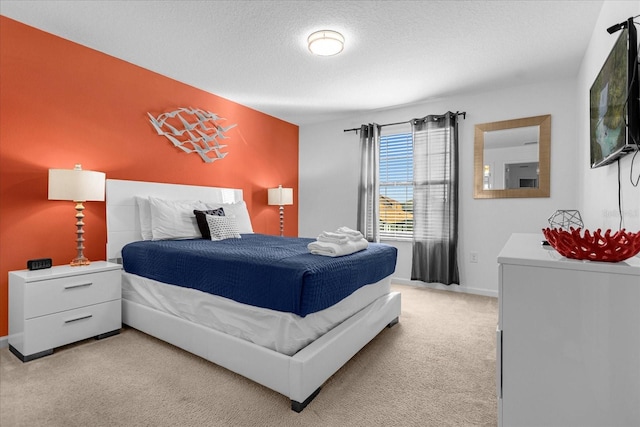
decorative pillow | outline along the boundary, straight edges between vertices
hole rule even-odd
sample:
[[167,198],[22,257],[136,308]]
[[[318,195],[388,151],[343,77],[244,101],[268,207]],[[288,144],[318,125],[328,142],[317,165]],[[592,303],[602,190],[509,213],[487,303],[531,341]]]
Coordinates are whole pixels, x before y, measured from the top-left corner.
[[217,203],[205,202],[207,209],[214,209],[222,207],[227,217],[234,216],[237,221],[239,233],[243,234],[248,233],[253,233],[253,230],[250,217],[247,208],[245,201],[242,201],[234,203]]
[[135,200],[138,207],[138,214],[141,230],[141,235],[143,240],[152,240],[152,233],[151,216],[150,205],[148,197],[136,196]]
[[241,238],[240,234],[239,234],[237,222],[235,217],[210,215],[206,215],[206,219],[209,226],[210,239],[216,241],[232,238]]
[[211,239],[211,235],[209,230],[209,226],[205,215],[220,216],[225,216],[224,208],[220,207],[220,208],[209,210],[194,210],[193,212],[195,215],[198,227],[203,239]]
[[171,201],[153,197],[149,197],[149,201],[151,214],[152,234],[152,240],[185,239],[200,238],[201,234],[197,224],[193,209],[203,210],[207,208],[201,201]]

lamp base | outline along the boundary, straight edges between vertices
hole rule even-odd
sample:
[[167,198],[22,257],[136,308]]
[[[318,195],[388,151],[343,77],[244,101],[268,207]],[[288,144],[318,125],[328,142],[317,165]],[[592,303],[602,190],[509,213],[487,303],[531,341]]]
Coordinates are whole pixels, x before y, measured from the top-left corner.
[[71,261],[70,266],[74,267],[90,265],[90,261],[85,257],[83,253],[84,247],[83,243],[84,241],[84,232],[83,228],[84,224],[83,220],[84,218],[83,210],[84,210],[83,202],[77,200],[75,208],[77,212],[76,214],[77,240],[76,238],[77,246],[77,256]]
[[284,237],[284,206],[280,205],[279,209],[280,223],[280,236],[283,237]]
[[73,267],[85,266],[90,264],[90,261],[85,257],[77,257],[70,262],[70,266]]

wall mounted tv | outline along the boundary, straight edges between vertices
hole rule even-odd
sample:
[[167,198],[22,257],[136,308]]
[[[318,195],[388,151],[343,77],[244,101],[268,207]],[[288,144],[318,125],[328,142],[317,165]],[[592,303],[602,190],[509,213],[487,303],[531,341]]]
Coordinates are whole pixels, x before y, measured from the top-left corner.
[[623,156],[640,148],[640,88],[638,72],[638,46],[636,29],[632,17],[625,22],[611,27],[607,30],[611,33],[623,28],[610,53],[590,89],[590,154],[591,168],[608,165]]

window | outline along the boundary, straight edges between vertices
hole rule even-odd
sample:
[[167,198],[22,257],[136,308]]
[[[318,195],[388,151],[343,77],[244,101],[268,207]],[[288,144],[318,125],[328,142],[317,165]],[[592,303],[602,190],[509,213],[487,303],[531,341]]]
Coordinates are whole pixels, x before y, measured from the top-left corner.
[[380,193],[379,198],[380,210],[379,227],[380,237],[390,239],[411,239],[413,235],[413,144],[411,132],[404,132],[385,135],[381,135],[380,139],[379,176],[379,185]]
[[449,200],[452,185],[450,168],[451,156],[450,144],[447,129],[436,125],[429,129],[415,132],[415,145],[414,154],[417,160],[416,165],[419,171],[414,180],[414,192],[418,201],[414,209],[418,218],[424,219],[413,228],[417,239],[428,241],[441,241],[447,235],[451,225],[450,205]]
[[[457,118],[460,113],[447,112],[443,115],[430,115],[407,122],[384,125],[371,124],[361,126],[361,177],[358,189],[358,228],[362,229],[370,242],[381,239],[412,240],[412,279],[448,284],[459,283],[456,253],[458,236],[458,132]],[[400,125],[409,124],[402,129],[381,131],[383,127]]]
[[[435,241],[443,239],[443,231],[449,227],[449,219],[447,215],[447,196],[449,189],[449,159],[448,140],[443,129],[431,129],[431,137],[427,136],[427,131],[419,131],[415,133],[415,142],[410,131],[395,132],[380,136],[380,172],[379,179],[380,197],[379,201],[380,207],[379,230],[381,238],[401,240],[406,239],[413,239],[415,233],[425,239]],[[414,177],[414,154],[422,171],[420,182],[416,182],[417,177]],[[420,224],[414,224],[414,214],[417,210],[422,212],[421,218],[429,218]],[[414,194],[420,194],[423,205],[428,200],[426,205],[414,206]]]

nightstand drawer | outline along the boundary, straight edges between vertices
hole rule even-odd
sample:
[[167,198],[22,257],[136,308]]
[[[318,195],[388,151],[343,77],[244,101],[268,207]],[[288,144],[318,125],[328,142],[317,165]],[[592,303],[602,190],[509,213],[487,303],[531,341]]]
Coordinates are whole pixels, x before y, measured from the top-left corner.
[[26,356],[43,351],[116,330],[121,329],[121,299],[88,306],[27,320],[25,324],[24,339],[22,348],[14,345],[22,354]]
[[25,285],[24,308],[24,318],[28,319],[69,310],[75,308],[113,300],[121,299],[121,291],[120,280],[121,270],[106,271],[39,281],[30,282]]

